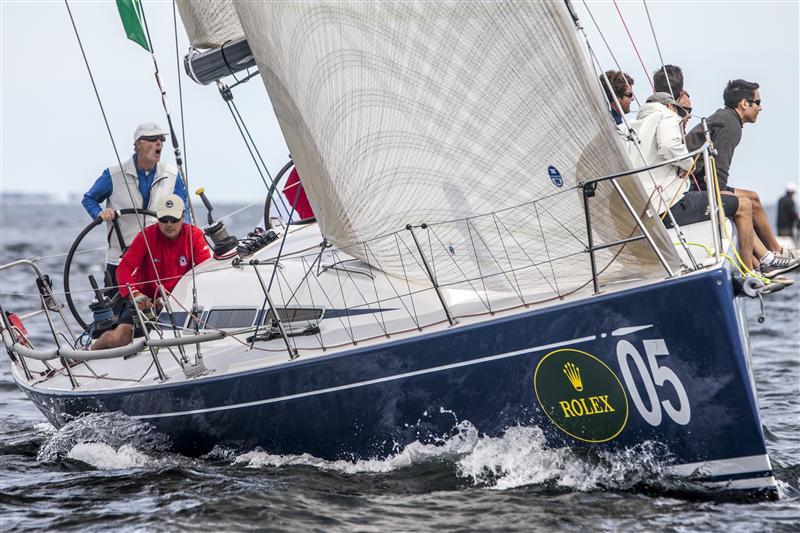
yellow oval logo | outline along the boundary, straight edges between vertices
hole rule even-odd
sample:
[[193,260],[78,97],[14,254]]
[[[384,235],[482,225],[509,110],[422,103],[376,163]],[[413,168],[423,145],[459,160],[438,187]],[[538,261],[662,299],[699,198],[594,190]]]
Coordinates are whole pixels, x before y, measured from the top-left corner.
[[586,442],[599,443],[611,440],[620,434],[626,425],[628,417],[628,401],[624,388],[614,372],[598,358],[588,353],[573,349],[559,349],[545,355],[538,363],[534,376],[534,387],[537,399],[547,416],[562,431],[573,438]]

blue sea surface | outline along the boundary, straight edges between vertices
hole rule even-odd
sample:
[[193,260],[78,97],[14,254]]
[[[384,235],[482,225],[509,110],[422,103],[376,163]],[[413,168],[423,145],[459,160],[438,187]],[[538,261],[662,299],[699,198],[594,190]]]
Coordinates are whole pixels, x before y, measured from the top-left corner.
[[[645,446],[622,453],[591,458],[562,449],[548,448],[538,428],[512,428],[499,438],[482,437],[467,421],[461,421],[457,435],[436,444],[414,443],[390,458],[361,461],[327,461],[306,455],[292,456],[273,455],[267,450],[215,450],[204,457],[192,458],[168,452],[164,438],[140,423],[118,414],[93,415],[55,431],[13,381],[9,357],[0,354],[0,530],[162,531],[327,530],[387,531],[476,530],[799,531],[800,525],[800,273],[792,273],[795,284],[765,298],[766,321],[758,323],[758,301],[748,301],[754,374],[767,445],[781,493],[777,501],[729,501],[709,492],[692,491],[659,473],[657,452]],[[90,220],[78,205],[2,206],[0,215],[0,265],[21,258],[38,257],[42,269],[52,275],[56,292],[62,288],[64,253]],[[104,231],[96,228],[82,244],[71,273],[79,309],[85,309],[91,295],[86,275],[102,272]],[[36,290],[29,272],[18,269],[0,272],[0,297],[4,306],[20,313],[35,308],[30,299]],[[263,215],[261,202],[225,220],[231,233],[245,235]],[[27,324],[46,343],[45,326],[40,317]],[[217,206],[216,214],[230,213],[243,206]]]

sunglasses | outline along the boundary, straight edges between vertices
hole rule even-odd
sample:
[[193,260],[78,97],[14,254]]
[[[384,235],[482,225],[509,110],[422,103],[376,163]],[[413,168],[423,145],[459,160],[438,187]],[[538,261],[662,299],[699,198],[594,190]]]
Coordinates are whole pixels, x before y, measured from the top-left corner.
[[181,219],[170,216],[166,216],[158,218],[158,222],[163,223],[173,223],[171,224],[178,223]]
[[156,135],[152,136],[142,136],[138,139],[150,142],[155,142],[159,141],[164,142],[165,140],[165,136],[163,135]]
[[756,105],[759,106],[761,105],[761,99],[746,99],[746,101]]
[[692,107],[684,107],[679,105],[675,105],[675,109],[680,118],[684,118],[688,116],[691,116],[692,112]]

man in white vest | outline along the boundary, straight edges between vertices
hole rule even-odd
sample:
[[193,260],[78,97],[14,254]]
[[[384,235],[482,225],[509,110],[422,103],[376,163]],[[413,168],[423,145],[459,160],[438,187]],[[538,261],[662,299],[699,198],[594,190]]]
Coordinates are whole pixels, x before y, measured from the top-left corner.
[[[106,268],[111,274],[115,284],[115,272],[123,251],[113,226],[113,221],[117,216],[117,211],[128,208],[148,209],[152,206],[158,205],[159,200],[170,194],[176,194],[186,203],[188,193],[175,165],[160,162],[167,131],[155,122],[149,122],[138,125],[134,132],[134,155],[120,166],[116,165],[108,167],[84,196],[82,204],[92,218],[98,217],[107,222],[107,235],[108,247],[106,261]],[[133,239],[142,228],[154,221],[143,216],[128,215],[119,218],[118,222],[126,246],[130,245]],[[106,202],[105,208],[101,207],[101,202]],[[185,221],[189,221],[187,213]]]

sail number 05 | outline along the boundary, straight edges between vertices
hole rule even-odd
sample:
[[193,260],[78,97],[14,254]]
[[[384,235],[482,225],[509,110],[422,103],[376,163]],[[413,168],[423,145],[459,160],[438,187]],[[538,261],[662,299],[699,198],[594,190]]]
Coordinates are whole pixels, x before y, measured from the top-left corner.
[[[662,408],[673,421],[682,425],[688,424],[691,418],[691,409],[686,392],[677,375],[667,365],[659,365],[657,357],[670,354],[663,339],[643,340],[644,349],[647,356],[647,364],[635,346],[626,340],[619,340],[616,350],[619,365],[632,401],[645,421],[654,427],[662,422]],[[677,398],[677,407],[669,400],[660,400],[656,387],[663,388],[667,382],[674,388]],[[636,366],[648,398],[649,408],[643,400],[632,374],[629,363],[631,360]]]

